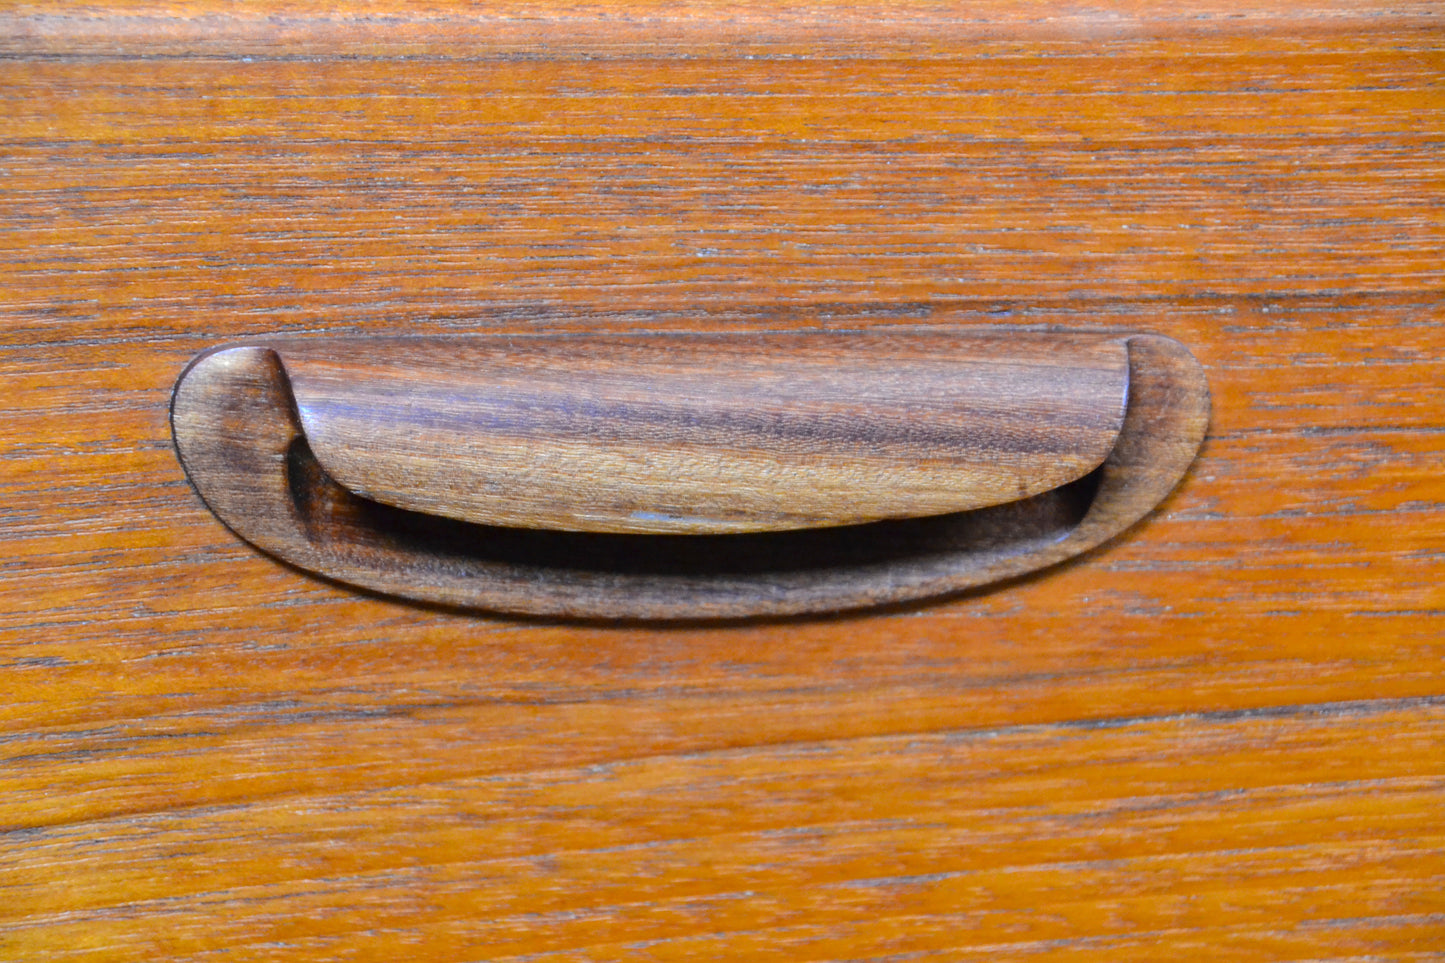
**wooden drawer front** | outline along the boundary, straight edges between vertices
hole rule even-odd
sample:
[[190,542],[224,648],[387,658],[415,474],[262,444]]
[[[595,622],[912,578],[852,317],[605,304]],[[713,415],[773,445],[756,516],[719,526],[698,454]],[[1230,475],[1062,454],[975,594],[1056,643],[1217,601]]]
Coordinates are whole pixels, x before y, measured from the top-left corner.
[[[433,959],[1154,957],[1397,958],[1442,949],[1440,812],[1445,808],[1445,351],[1441,19],[1433,4],[1113,4],[1057,12],[1015,3],[731,6],[698,3],[531,9],[499,2],[413,13],[406,5],[38,4],[0,12],[0,408],[0,959]],[[1086,557],[986,593],[842,618],[666,626],[503,619],[373,598],[275,564],[229,535],[188,488],[170,445],[167,392],[189,357],[214,343],[261,335],[883,327],[918,323],[1155,330],[1191,346],[1212,383],[1213,426],[1192,474],[1149,522]]]

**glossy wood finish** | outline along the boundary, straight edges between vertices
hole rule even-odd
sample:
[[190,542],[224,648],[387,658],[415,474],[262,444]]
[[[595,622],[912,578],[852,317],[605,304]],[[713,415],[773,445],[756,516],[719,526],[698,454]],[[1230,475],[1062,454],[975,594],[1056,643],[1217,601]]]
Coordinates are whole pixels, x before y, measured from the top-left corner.
[[[0,246],[0,753],[0,959],[625,959],[1428,959],[1441,953],[1445,399],[1439,11],[1429,5],[1094,6],[1044,19],[1024,7],[894,8],[891,17],[769,25],[765,44],[740,41],[766,13],[684,35],[647,57],[660,15],[508,20],[507,46],[372,5],[369,19],[268,18],[121,19],[89,7],[28,38],[6,25],[0,75],[6,190]],[[1197,467],[1152,519],[1100,552],[980,596],[850,618],[653,629],[483,618],[363,596],[278,566],[219,529],[176,465],[165,414],[171,385],[190,358],[210,344],[278,335],[606,330],[769,329],[784,309],[806,329],[925,323],[1155,330],[1192,347],[1211,379],[1214,418]],[[438,46],[401,49],[427,29]]]
[[402,597],[506,612],[581,617],[695,619],[835,611],[960,591],[1057,563],[1112,538],[1154,508],[1184,476],[1208,427],[1208,392],[1200,366],[1180,344],[1157,336],[895,329],[884,335],[865,332],[771,335],[436,339],[403,343],[315,342],[216,348],[187,367],[173,396],[171,418],[179,458],[207,506],[237,534],[280,559],[329,577]]
[[[499,337],[301,342],[274,346],[307,445],[328,474],[349,491],[394,507],[488,525],[611,533],[708,534],[802,529],[958,512],[1031,497],[1083,477],[1103,463],[1122,429],[1128,396],[1129,348],[1122,337],[893,329],[887,332]],[[209,367],[205,358],[177,386],[176,405]]]

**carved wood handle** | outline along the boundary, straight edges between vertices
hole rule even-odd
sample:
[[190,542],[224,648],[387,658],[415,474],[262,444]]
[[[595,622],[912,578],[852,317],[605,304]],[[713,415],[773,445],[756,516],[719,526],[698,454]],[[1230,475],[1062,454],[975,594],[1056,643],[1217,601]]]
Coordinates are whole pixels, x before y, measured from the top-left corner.
[[1194,457],[1207,425],[1208,395],[1202,372],[1184,347],[1158,336],[1008,330],[890,329],[886,331],[703,335],[470,336],[422,339],[278,340],[219,348],[197,357],[176,384],[171,417],[179,457],[203,500],[238,535],[284,560],[339,580],[415,599],[528,613],[600,617],[713,617],[818,611],[897,601],[965,588],[1039,568],[1094,546],[1143,516],[1174,487]]

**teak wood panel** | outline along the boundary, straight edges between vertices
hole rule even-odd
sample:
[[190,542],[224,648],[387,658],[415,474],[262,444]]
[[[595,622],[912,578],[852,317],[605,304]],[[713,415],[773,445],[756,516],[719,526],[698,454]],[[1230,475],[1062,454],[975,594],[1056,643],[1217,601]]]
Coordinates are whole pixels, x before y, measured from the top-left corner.
[[[1031,5],[512,8],[286,7],[28,5],[1,11],[0,406],[0,959],[329,959],[1426,958],[1444,953],[1445,686],[1441,684],[1445,554],[1445,312],[1442,308],[1441,21],[1432,5],[1114,4],[1042,15]],[[229,536],[191,493],[171,450],[164,410],[174,376],[200,348],[246,337],[484,331],[809,329],[918,322],[1147,329],[1181,340],[1204,362],[1213,392],[1213,427],[1192,475],[1143,528],[1059,569],[984,594],[850,618],[666,628],[493,619],[369,598],[274,564]]]

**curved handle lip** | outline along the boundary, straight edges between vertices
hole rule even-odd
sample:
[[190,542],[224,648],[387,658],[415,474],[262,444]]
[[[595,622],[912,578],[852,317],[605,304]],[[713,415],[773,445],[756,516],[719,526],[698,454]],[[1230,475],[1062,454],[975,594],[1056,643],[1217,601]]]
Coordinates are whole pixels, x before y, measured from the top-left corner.
[[[193,486],[211,509],[238,536],[293,566],[348,585],[436,605],[544,617],[592,620],[695,621],[746,618],[774,618],[898,605],[1008,580],[1083,553],[1121,534],[1153,509],[1184,476],[1208,428],[1209,396],[1202,369],[1180,342],[1158,335],[1111,331],[1090,333],[1128,346],[1130,398],[1119,437],[1102,464],[1078,484],[1097,491],[1067,526],[1051,515],[1030,538],[1001,543],[985,530],[1013,509],[1010,505],[915,522],[955,526],[958,544],[928,550],[840,568],[823,565],[789,571],[677,572],[568,567],[563,557],[544,563],[467,550],[420,559],[390,531],[366,528],[356,519],[382,515],[405,528],[419,523],[413,513],[361,499],[329,479],[319,463],[308,494],[300,498],[294,445],[305,442],[282,357],[265,342],[218,346],[201,353],[184,369],[172,395],[171,420],[180,459]],[[202,437],[228,418],[211,413],[211,425],[198,433],[195,404],[185,387],[193,372],[220,364],[232,369],[230,392],[251,393],[230,411],[228,437]],[[238,446],[254,451],[257,485],[216,486],[213,470],[217,456],[234,459]],[[445,522],[486,541],[515,537],[510,529]],[[307,498],[324,503],[331,516],[307,518],[301,504]],[[688,542],[751,537],[679,535],[661,541]],[[658,536],[577,535],[583,542]],[[261,490],[285,493],[262,506],[253,500]]]
[[1074,334],[1050,335],[921,329],[878,332],[630,337],[584,335],[519,342],[512,338],[320,341],[277,347],[312,454],[344,488],[387,505],[482,525],[617,533],[704,534],[830,527],[975,509],[1030,497],[1086,475],[1104,461],[1121,428],[1127,397],[1127,357],[1118,340]]

